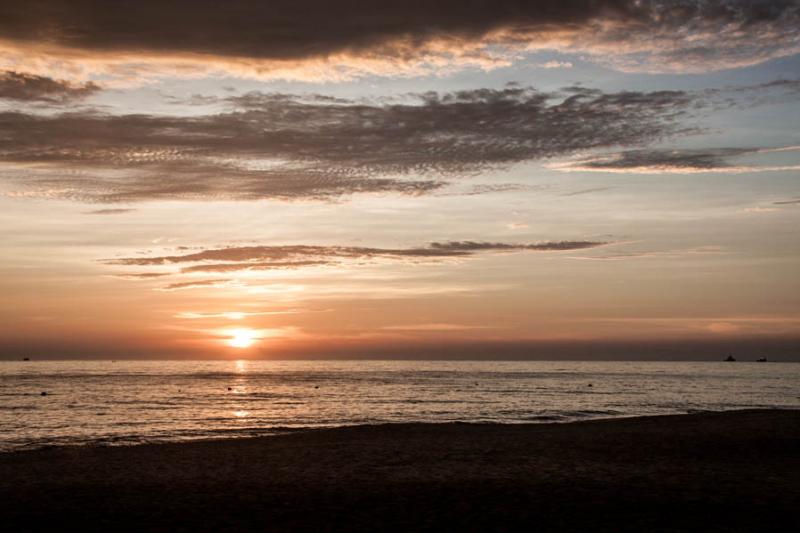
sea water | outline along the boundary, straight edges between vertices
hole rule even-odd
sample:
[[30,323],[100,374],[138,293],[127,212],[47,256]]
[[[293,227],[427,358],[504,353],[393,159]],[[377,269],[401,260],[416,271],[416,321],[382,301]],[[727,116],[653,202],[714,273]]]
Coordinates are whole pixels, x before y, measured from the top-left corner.
[[404,422],[532,423],[753,408],[800,408],[800,363],[648,362],[556,362],[316,361],[22,361],[0,363],[0,450],[6,451],[54,445],[95,444],[126,444],[264,435],[306,428]]

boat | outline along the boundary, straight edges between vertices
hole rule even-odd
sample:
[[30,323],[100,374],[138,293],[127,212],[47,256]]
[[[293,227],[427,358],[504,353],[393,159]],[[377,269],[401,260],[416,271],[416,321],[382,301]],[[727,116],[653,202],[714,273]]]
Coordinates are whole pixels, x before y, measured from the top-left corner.
[[734,355],[730,354],[723,360],[726,362],[734,362],[737,360],[732,356]]
[[756,359],[756,362],[767,362],[767,358],[765,357],[758,357],[760,358]]

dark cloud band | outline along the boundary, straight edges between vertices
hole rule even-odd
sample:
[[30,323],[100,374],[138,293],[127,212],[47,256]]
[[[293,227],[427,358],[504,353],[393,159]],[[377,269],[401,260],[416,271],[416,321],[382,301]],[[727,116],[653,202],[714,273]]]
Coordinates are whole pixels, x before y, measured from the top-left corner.
[[452,93],[427,93],[381,103],[257,93],[229,100],[233,110],[222,114],[188,117],[78,113],[44,116],[14,112],[0,113],[0,172],[0,176],[47,194],[91,202],[123,202],[183,198],[197,199],[328,198],[360,192],[426,193],[441,187],[446,179],[514,164],[568,155],[582,151],[648,143],[688,130],[678,122],[695,102],[694,94],[678,91],[606,93],[576,86],[553,94],[513,85],[501,90],[485,89]]
[[343,69],[380,71],[401,64],[407,69],[442,58],[480,65],[498,60],[497,49],[550,49],[586,53],[595,59],[625,69],[666,70],[700,70],[745,65],[796,52],[800,43],[800,14],[796,0],[482,0],[466,2],[459,0],[390,0],[378,2],[303,0],[234,0],[221,5],[215,0],[184,0],[123,2],[110,9],[104,0],[30,0],[26,2],[5,2],[0,5],[0,39],[16,48],[61,59],[84,55],[95,59],[129,58],[129,64],[168,57],[197,62],[214,61],[224,69],[226,60],[239,63],[233,70],[246,68],[254,75],[289,63],[307,61],[330,62],[340,76]]

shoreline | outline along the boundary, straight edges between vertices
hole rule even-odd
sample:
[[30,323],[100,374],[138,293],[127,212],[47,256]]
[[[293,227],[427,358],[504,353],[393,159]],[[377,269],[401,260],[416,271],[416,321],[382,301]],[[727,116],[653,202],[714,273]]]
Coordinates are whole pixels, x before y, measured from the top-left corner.
[[396,428],[403,430],[419,426],[481,426],[558,426],[620,420],[640,420],[727,413],[738,413],[784,411],[795,411],[800,413],[800,408],[790,407],[769,407],[762,408],[746,408],[726,410],[717,410],[695,409],[680,413],[671,413],[640,415],[604,415],[562,420],[545,415],[535,420],[508,422],[432,421],[386,422],[304,427],[279,426],[271,428],[264,428],[263,433],[248,435],[188,438],[181,440],[166,438],[145,439],[140,442],[132,442],[138,437],[134,435],[125,435],[114,438],[120,442],[106,442],[100,439],[91,441],[70,443],[29,443],[15,449],[0,450],[0,457],[9,454],[32,453],[48,450],[70,449],[121,448],[169,445],[181,445],[234,442],[243,440],[266,439],[311,432],[344,430],[358,428]]
[[365,425],[305,430],[274,436],[125,446],[65,446],[0,454],[0,516],[15,530],[34,530],[53,526],[98,529],[107,528],[269,530],[430,530],[446,528],[473,530],[571,530],[587,528],[603,531],[766,531],[800,525],[796,507],[800,494],[800,410],[760,409],[705,413],[587,420],[567,423],[498,424],[438,423]]

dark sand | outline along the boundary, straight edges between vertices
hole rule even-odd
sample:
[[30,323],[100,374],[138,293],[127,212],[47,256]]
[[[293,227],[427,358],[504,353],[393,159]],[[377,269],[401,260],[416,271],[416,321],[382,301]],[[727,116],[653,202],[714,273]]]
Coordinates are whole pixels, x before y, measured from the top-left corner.
[[310,530],[501,530],[684,531],[798,531],[800,527],[800,411],[743,411],[541,425],[403,424],[319,430],[266,438],[109,448],[75,447],[0,454],[0,530],[13,532],[44,527],[97,529]]

